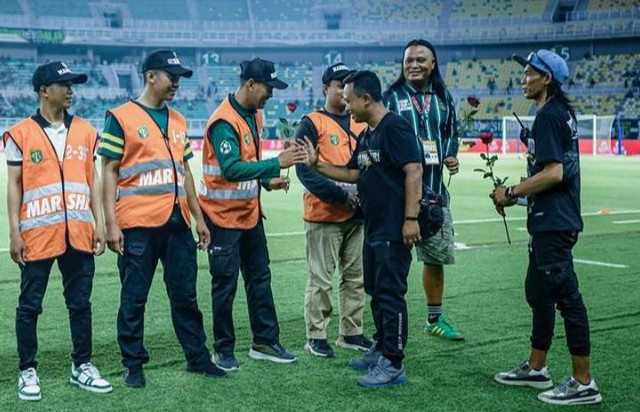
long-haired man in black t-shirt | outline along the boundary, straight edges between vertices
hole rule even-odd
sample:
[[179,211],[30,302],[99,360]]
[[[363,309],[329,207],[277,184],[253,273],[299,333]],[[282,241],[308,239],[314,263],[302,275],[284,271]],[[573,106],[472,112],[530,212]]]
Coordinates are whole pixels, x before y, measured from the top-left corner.
[[547,353],[550,348],[555,326],[555,306],[561,312],[564,322],[567,343],[573,364],[573,374],[556,387],[539,394],[538,398],[544,402],[562,405],[598,403],[603,399],[590,372],[590,336],[587,313],[579,290],[577,277],[574,271],[572,251],[583,228],[580,210],[580,171],[575,112],[561,85],[569,79],[568,65],[559,55],[547,50],[530,53],[527,59],[514,55],[515,60],[524,67],[524,74],[521,81],[525,97],[535,101],[538,109],[527,143],[529,154],[529,178],[517,185],[497,188],[491,195],[499,213],[504,214],[503,208],[515,204],[519,196],[528,196],[529,265],[525,283],[525,294],[533,314],[530,358],[510,371],[496,374],[495,379],[502,384],[547,389],[553,385],[546,363]]

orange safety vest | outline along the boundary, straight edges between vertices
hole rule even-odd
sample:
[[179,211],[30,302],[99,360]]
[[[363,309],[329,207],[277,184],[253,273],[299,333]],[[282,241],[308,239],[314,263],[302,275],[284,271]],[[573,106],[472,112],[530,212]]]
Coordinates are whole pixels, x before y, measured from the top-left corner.
[[4,145],[10,137],[22,152],[22,202],[19,219],[19,229],[26,248],[26,261],[32,261],[53,258],[64,254],[67,249],[67,238],[74,249],[93,254],[93,226],[90,197],[92,188],[94,163],[93,155],[97,139],[97,131],[88,123],[74,116],[68,129],[63,160],[59,161],[53,145],[40,125],[31,118],[23,120],[4,133],[3,137]]
[[[216,226],[232,229],[250,229],[257,226],[261,211],[259,199],[260,185],[259,179],[235,182],[225,180],[221,172],[216,153],[220,148],[214,149],[210,139],[205,133],[205,139],[203,151],[203,180],[199,196],[201,208]],[[228,96],[216,110],[208,121],[204,131],[208,131],[212,125],[219,121],[226,121],[233,127],[240,147],[240,158],[242,162],[256,162],[261,158],[260,137],[254,136],[247,122],[233,107]],[[263,127],[262,111],[260,109],[255,116],[257,130],[260,135]]]
[[117,187],[116,216],[118,224],[122,229],[137,227],[158,227],[164,225],[169,219],[172,213],[174,204],[178,203],[185,222],[190,228],[191,223],[189,210],[184,187],[185,175],[184,160],[187,125],[185,118],[178,112],[169,108],[168,115],[167,135],[164,135],[161,128],[147,112],[135,102],[130,101],[110,111],[124,131],[124,152],[120,164]]
[[[352,134],[343,129],[338,123],[324,113],[318,111],[305,116],[314,124],[318,137],[317,145],[319,154],[319,161],[337,166],[343,166],[347,164],[356,146],[356,140],[353,136],[357,136],[366,128],[366,123],[357,123],[351,118],[349,129]],[[310,222],[333,223],[348,221],[355,213],[342,204],[330,204],[323,201],[313,194],[305,189],[304,198],[304,211],[303,220]],[[342,182],[334,182],[350,193],[356,193],[356,185]]]

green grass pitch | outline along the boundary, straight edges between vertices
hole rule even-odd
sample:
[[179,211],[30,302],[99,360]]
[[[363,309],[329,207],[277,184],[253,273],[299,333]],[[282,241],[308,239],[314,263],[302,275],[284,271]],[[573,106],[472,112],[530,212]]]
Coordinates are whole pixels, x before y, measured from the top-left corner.
[[[490,183],[471,170],[482,165],[477,154],[461,155],[461,173],[451,179],[452,206],[457,242],[469,248],[457,252],[457,264],[446,269],[445,313],[466,335],[467,341],[452,344],[423,334],[426,306],[421,284],[421,265],[412,263],[408,296],[410,330],[406,362],[409,385],[381,390],[366,390],[355,385],[358,373],[347,366],[348,359],[357,353],[336,348],[335,359],[319,359],[304,353],[303,295],[306,282],[305,243],[302,218],[302,187],[294,176],[290,192],[266,193],[262,199],[266,212],[274,292],[283,344],[298,355],[298,362],[289,366],[263,363],[247,358],[251,340],[244,291],[240,287],[234,309],[237,338],[236,354],[243,368],[222,381],[186,374],[184,359],[170,322],[169,307],[161,276],[156,276],[146,311],[145,343],[152,359],[146,367],[148,386],[141,391],[124,387],[115,330],[120,288],[115,257],[110,251],[98,259],[93,291],[94,362],[114,386],[114,392],[107,395],[92,394],[72,387],[69,382],[71,342],[59,271],[53,270],[39,323],[39,366],[43,395],[41,402],[28,404],[17,399],[17,356],[14,327],[20,276],[8,253],[8,222],[4,200],[0,208],[0,394],[0,411],[80,410],[115,411],[292,410],[440,411],[469,410],[481,411],[554,410],[538,401],[534,389],[502,387],[493,381],[493,373],[514,366],[528,355],[530,312],[524,298],[523,284],[527,261],[524,207],[508,209],[509,229],[514,244],[507,246],[503,226],[489,200]],[[592,368],[604,397],[603,404],[589,409],[620,411],[637,410],[640,396],[634,385],[640,360],[640,310],[638,304],[640,282],[640,220],[640,158],[582,157],[582,206],[586,228],[574,252],[576,259],[618,265],[602,266],[591,263],[575,263],[589,312],[592,334]],[[549,366],[555,382],[571,373],[561,320],[558,315],[555,343],[549,357]],[[199,253],[198,297],[211,347],[212,327],[209,273],[205,253]],[[509,182],[517,181],[525,172],[524,159],[502,155],[496,166],[496,174],[510,176]],[[333,341],[337,336],[337,307],[328,334]],[[373,332],[368,303],[364,323],[368,336]],[[2,168],[0,183],[5,194],[6,170]],[[191,166],[199,174],[199,154]],[[602,208],[613,212],[609,215],[597,214]]]

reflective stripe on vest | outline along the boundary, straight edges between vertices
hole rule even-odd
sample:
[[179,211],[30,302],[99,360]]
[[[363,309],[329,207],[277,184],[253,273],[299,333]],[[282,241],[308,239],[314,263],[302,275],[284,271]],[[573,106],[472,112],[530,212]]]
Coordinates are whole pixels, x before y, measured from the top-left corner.
[[[138,174],[145,173],[156,170],[161,169],[172,169],[174,164],[170,159],[163,159],[159,160],[153,160],[139,163],[129,167],[120,169],[118,176],[119,180],[122,180],[131,176]],[[184,176],[185,172],[184,166],[176,162],[175,165],[177,171],[179,175]]]
[[204,164],[202,170],[204,175],[216,176],[220,176],[222,175],[221,170],[219,166],[208,165]]
[[[65,222],[65,213],[64,211],[24,220],[19,223],[19,227],[21,231],[25,231],[58,224]],[[73,221],[88,223],[92,223],[92,215],[90,211],[68,210],[67,213],[67,218],[70,222]]]
[[222,190],[202,188],[200,193],[204,196],[209,199],[235,200],[246,199],[250,199],[258,196],[259,188],[257,185],[252,188],[244,190]]
[[[175,194],[175,186],[172,182],[171,184],[165,184],[150,186],[140,186],[132,188],[122,188],[118,189],[118,199],[128,196],[137,195],[145,195],[168,194]],[[182,186],[178,186],[178,196],[185,196],[186,192]]]

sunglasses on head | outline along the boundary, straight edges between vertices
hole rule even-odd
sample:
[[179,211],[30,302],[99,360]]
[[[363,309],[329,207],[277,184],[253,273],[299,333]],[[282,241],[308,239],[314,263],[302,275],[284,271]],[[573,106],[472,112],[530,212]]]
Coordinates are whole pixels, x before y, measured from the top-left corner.
[[553,74],[553,71],[549,65],[534,51],[533,51],[528,55],[527,60],[530,64],[532,60],[535,56],[539,62],[540,62],[542,66],[548,73],[549,74]]

